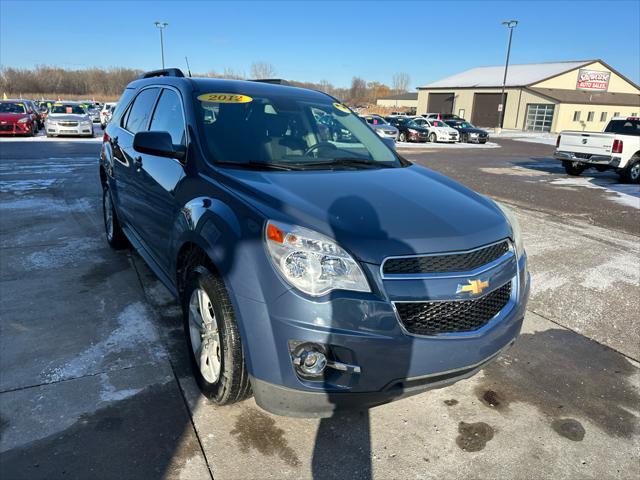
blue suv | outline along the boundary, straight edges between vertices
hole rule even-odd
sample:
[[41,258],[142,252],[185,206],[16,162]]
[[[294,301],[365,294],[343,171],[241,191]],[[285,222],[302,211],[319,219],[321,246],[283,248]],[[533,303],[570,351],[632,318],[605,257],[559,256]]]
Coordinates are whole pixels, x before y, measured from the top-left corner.
[[367,408],[470,377],[512,344],[521,328],[529,291],[527,261],[517,220],[508,209],[444,176],[403,159],[346,106],[325,93],[290,86],[281,81],[247,81],[187,78],[177,68],[150,72],[128,85],[104,134],[100,163],[106,237],[112,248],[133,246],[181,303],[184,315],[184,330],[194,374],[203,393],[220,406],[254,396],[259,406],[276,414],[323,417],[343,408]]

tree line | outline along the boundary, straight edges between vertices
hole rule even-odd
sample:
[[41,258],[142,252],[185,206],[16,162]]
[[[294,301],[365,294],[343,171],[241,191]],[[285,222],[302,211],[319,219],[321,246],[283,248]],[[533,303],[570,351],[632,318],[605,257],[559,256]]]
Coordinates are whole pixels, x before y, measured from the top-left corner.
[[[0,69],[0,91],[14,97],[21,95],[26,95],[34,97],[47,96],[93,97],[103,99],[117,98],[122,92],[127,84],[141,75],[141,70],[126,68],[92,68],[77,70],[71,70],[53,66],[38,66],[32,69],[5,67]],[[409,90],[410,78],[406,73],[393,74],[391,86],[377,81],[369,81],[357,76],[353,76],[350,87],[338,87],[325,80],[316,83],[293,80],[288,80],[292,85],[323,91],[351,105],[374,103],[377,98],[397,93],[403,93]],[[255,62],[251,65],[250,76],[227,68],[221,74],[213,71],[203,74],[193,74],[197,77],[246,79],[277,78],[277,71],[269,62]]]

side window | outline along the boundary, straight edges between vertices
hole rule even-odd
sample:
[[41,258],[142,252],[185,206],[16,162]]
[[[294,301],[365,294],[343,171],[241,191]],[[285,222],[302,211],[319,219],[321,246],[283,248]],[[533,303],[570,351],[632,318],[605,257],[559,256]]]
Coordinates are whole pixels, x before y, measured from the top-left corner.
[[144,90],[137,96],[132,105],[126,119],[125,129],[134,134],[145,129],[152,111],[158,92],[158,88],[150,88],[145,90]]
[[179,96],[174,90],[164,89],[162,93],[152,118],[150,130],[159,131],[166,131],[170,133],[173,143],[185,145],[185,125],[181,101]]

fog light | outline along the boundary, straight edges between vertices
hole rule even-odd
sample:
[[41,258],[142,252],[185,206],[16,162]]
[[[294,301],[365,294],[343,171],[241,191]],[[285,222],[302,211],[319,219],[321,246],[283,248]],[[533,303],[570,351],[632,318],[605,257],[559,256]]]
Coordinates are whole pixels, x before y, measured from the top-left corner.
[[309,377],[315,377],[321,375],[324,371],[327,365],[327,359],[325,354],[322,350],[322,347],[318,345],[309,343],[304,343],[297,346],[292,353],[292,361],[298,371],[302,376]]

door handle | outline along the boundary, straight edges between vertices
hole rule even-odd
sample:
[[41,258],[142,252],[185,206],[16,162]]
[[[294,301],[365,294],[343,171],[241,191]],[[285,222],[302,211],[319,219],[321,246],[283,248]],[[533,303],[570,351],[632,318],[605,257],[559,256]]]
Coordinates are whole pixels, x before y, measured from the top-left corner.
[[140,172],[142,165],[142,157],[140,156],[136,156],[133,160],[134,166],[136,169],[136,171]]

